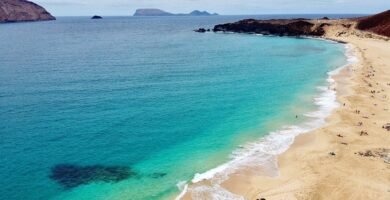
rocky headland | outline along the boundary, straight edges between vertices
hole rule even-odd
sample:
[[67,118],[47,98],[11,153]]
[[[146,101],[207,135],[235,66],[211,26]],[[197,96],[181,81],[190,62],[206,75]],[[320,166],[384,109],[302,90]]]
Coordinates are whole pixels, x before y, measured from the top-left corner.
[[309,35],[316,36],[320,36],[325,33],[323,28],[326,24],[321,24],[313,23],[312,20],[304,19],[300,18],[298,19],[279,19],[265,20],[247,19],[232,23],[228,23],[224,24],[216,25],[213,30],[215,32],[228,32],[247,33],[251,33],[268,35],[291,36]]
[[0,23],[15,22],[38,21],[51,20],[55,20],[56,18],[54,17],[47,11],[42,7],[32,2],[24,0],[1,0],[0,3]]
[[[329,19],[327,16],[319,19],[306,19],[302,18],[292,19],[277,19],[265,20],[247,19],[236,22],[216,25],[213,29],[214,32],[226,32],[245,33],[284,36],[306,36],[325,37],[328,32],[332,32],[334,30],[338,30],[334,34],[339,36],[347,34],[352,34],[364,37],[390,37],[390,10],[374,15],[365,17],[344,19]],[[205,32],[203,27],[194,31],[201,32]]]

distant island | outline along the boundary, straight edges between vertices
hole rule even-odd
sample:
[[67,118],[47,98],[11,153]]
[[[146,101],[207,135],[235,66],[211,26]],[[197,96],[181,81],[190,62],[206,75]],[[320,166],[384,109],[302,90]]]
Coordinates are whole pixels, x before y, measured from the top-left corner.
[[133,16],[212,16],[217,15],[219,14],[215,13],[212,14],[206,11],[203,11],[195,10],[190,13],[186,14],[181,14],[183,13],[176,14],[164,11],[165,10],[150,8],[146,8],[148,9],[137,9]]
[[0,3],[0,23],[15,22],[37,21],[50,20],[55,20],[56,18],[54,17],[42,7],[32,2],[24,0],[1,0]]

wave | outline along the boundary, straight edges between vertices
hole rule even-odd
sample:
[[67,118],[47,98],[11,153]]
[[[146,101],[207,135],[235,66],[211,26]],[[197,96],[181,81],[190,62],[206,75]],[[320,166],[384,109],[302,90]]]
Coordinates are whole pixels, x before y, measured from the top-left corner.
[[298,135],[312,131],[325,125],[326,119],[332,112],[335,108],[339,107],[336,94],[336,83],[333,77],[338,74],[341,70],[347,66],[357,62],[358,58],[354,54],[352,44],[345,44],[345,53],[347,60],[346,64],[332,71],[328,72],[328,87],[317,87],[321,94],[314,99],[314,104],[319,108],[315,111],[304,114],[310,119],[299,125],[286,126],[277,131],[271,132],[266,136],[255,142],[249,143],[242,146],[238,149],[232,152],[230,161],[227,162],[215,168],[209,170],[203,173],[197,173],[191,181],[193,183],[197,183],[206,180],[210,181],[211,186],[200,185],[189,189],[187,184],[181,187],[183,192],[175,199],[180,200],[188,190],[191,190],[193,199],[234,200],[245,199],[228,191],[220,186],[221,183],[228,179],[230,175],[240,169],[250,170],[256,174],[256,167],[261,167],[261,172],[274,177],[279,175],[277,160],[277,156],[286,151],[291,145]]

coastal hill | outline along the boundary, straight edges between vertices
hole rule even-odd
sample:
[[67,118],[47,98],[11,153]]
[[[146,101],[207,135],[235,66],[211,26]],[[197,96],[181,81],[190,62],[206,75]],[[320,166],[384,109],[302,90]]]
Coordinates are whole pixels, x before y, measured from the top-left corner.
[[[352,34],[363,37],[390,37],[390,11],[385,11],[385,12],[366,17],[345,19],[335,19],[333,20],[326,17],[319,19],[306,19],[302,18],[292,19],[277,19],[265,20],[247,19],[232,23],[221,24],[214,26],[213,31],[216,32],[226,32],[249,33],[268,35],[289,36],[318,36],[316,37],[324,36],[330,32],[339,36]],[[333,31],[337,29],[337,33]]]
[[380,35],[384,35],[390,37],[390,10],[387,10],[387,11],[371,16],[360,19],[357,25],[357,29],[363,30],[370,31]]
[[151,8],[147,8],[145,9],[137,9],[135,13],[134,12],[134,16],[206,16],[219,15],[216,13],[212,14],[206,11],[203,11],[195,10],[190,13],[186,14],[180,14],[182,13],[176,14],[164,11],[160,9]]
[[55,17],[54,17],[42,7],[32,2],[24,0],[1,0],[0,3],[0,23],[11,22],[17,22],[34,21],[51,20],[55,20]]

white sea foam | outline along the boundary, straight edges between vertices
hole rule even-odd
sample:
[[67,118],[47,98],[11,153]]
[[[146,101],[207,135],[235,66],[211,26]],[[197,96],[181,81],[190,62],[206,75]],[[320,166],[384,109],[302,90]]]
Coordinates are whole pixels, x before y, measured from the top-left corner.
[[[231,160],[226,163],[205,172],[196,174],[192,180],[193,184],[205,180],[211,181],[211,186],[198,186],[190,189],[193,199],[233,200],[244,198],[231,193],[220,186],[221,183],[228,179],[228,176],[240,169],[252,170],[255,174],[256,167],[261,167],[263,173],[273,176],[278,176],[279,174],[277,163],[277,156],[286,151],[294,141],[297,135],[309,132],[324,125],[326,117],[330,115],[333,110],[339,106],[335,92],[336,83],[333,76],[338,74],[343,68],[358,61],[358,57],[354,56],[352,45],[346,43],[345,48],[346,48],[347,64],[328,73],[328,87],[317,87],[322,93],[314,99],[314,104],[319,108],[315,111],[304,114],[311,119],[299,125],[287,126],[277,131],[272,132],[255,142],[249,143],[234,151],[231,155]],[[176,200],[180,199],[188,189],[186,186],[181,195]]]
[[208,186],[201,186],[197,187],[192,190],[192,199],[201,200],[207,199],[218,200],[244,200],[244,198],[238,195],[234,194],[230,192],[218,185],[214,185],[210,187]]
[[188,189],[188,185],[186,181],[179,181],[181,182],[177,183],[177,187],[178,187],[180,191],[183,191],[174,199],[176,200],[180,200],[184,196]]

